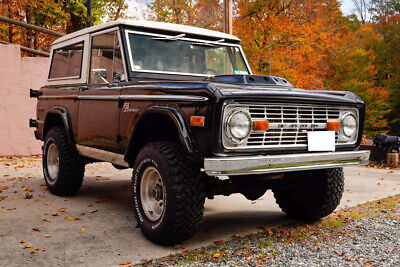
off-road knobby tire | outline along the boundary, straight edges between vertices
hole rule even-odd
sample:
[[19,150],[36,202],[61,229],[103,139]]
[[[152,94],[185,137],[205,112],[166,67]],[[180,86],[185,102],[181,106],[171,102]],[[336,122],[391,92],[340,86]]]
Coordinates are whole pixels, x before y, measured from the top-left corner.
[[[64,128],[62,127],[54,127],[50,129],[46,135],[43,151],[43,156],[42,160],[43,166],[43,170],[45,181],[50,192],[56,195],[62,196],[73,195],[79,190],[83,182],[84,173],[85,169],[85,165],[74,148],[70,143]],[[52,180],[49,175],[47,167],[47,149],[51,143],[55,143],[59,154],[59,170],[56,179]]]
[[335,168],[333,169],[328,169],[312,171],[307,171],[290,174],[289,183],[294,183],[289,187],[293,189],[283,191],[277,190],[273,190],[276,201],[284,213],[285,212],[288,216],[305,221],[315,221],[332,213],[340,203],[344,187],[344,176],[342,168]]
[[[195,231],[199,228],[203,214],[205,198],[205,186],[200,174],[200,167],[188,159],[186,157],[181,146],[175,142],[164,141],[150,143],[143,147],[138,156],[134,165],[132,180],[134,212],[142,232],[147,238],[161,245],[171,245],[176,244],[192,236]],[[155,221],[151,221],[145,214],[141,203],[140,188],[140,184],[143,172],[149,166],[155,167],[162,178],[166,196],[164,211],[159,219]]]

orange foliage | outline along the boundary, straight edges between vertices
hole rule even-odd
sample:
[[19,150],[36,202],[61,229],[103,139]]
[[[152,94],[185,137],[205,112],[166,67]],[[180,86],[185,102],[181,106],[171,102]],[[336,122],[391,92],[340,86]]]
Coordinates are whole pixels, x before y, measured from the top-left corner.
[[325,77],[327,70],[325,62],[327,55],[340,41],[345,31],[339,20],[340,11],[338,1],[299,0],[293,1],[267,1],[258,0],[251,2],[244,0],[239,0],[238,5],[239,15],[235,22],[234,33],[240,37],[246,53],[254,72],[268,74],[271,68],[271,74],[285,77],[295,86],[310,89],[325,89]]

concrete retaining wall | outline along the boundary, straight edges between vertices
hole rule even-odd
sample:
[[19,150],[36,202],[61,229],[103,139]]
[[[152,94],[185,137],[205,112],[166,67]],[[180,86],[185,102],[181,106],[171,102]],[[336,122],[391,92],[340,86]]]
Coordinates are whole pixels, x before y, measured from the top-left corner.
[[21,57],[19,46],[11,45],[0,45],[0,156],[9,155],[32,155],[41,153],[41,142],[36,140],[34,136],[33,128],[29,128],[28,122],[30,118],[36,118],[36,99],[29,99],[29,89],[39,89],[43,84],[47,74],[48,58],[40,57]]

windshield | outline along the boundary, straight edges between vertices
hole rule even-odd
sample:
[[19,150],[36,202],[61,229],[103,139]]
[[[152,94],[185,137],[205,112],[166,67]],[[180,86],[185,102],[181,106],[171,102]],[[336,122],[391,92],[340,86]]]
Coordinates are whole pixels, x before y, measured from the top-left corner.
[[210,76],[214,75],[245,74],[249,74],[239,46],[227,46],[214,41],[214,43],[195,40],[186,40],[178,39],[179,36],[161,36],[144,35],[133,33],[129,33],[128,41],[129,41],[132,71],[144,71],[179,74]]

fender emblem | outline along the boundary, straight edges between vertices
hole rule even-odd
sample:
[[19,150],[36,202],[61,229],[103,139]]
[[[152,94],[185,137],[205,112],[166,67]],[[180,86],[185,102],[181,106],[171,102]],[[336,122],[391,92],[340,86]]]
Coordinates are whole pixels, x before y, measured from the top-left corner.
[[135,112],[135,113],[139,111],[139,109],[135,108],[131,108],[130,105],[130,103],[124,103],[123,108],[123,112]]

